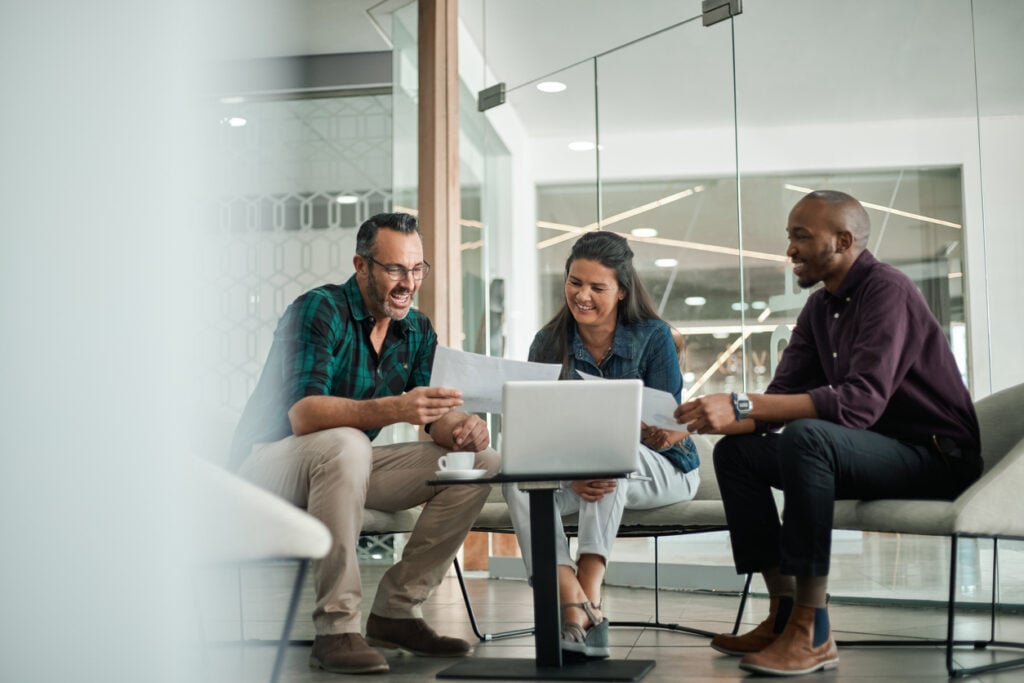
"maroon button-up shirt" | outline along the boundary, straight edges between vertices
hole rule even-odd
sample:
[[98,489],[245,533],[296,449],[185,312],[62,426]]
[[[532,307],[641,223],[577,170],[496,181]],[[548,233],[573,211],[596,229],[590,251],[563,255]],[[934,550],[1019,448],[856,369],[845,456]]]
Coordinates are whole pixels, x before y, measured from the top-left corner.
[[859,255],[834,295],[821,288],[810,296],[800,315],[767,393],[786,394],[809,393],[820,418],[851,428],[871,430],[915,445],[932,445],[933,436],[950,438],[963,449],[977,453],[980,449],[979,426],[972,402],[943,331],[912,281],[896,268],[878,261],[867,249]]

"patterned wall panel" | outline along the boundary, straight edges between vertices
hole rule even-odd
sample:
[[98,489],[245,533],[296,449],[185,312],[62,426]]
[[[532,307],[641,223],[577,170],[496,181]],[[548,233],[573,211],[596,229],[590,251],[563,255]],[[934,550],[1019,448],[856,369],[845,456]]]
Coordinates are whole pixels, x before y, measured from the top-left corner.
[[[365,96],[247,103],[227,106],[221,126],[220,184],[207,217],[211,240],[201,262],[201,274],[208,286],[204,297],[197,305],[204,324],[196,342],[206,370],[200,379],[206,404],[240,413],[261,372],[278,318],[299,294],[323,283],[345,281],[351,274],[357,226],[371,215],[391,209],[391,96]],[[229,125],[230,117],[245,118],[244,126]],[[354,203],[338,203],[339,196]]]

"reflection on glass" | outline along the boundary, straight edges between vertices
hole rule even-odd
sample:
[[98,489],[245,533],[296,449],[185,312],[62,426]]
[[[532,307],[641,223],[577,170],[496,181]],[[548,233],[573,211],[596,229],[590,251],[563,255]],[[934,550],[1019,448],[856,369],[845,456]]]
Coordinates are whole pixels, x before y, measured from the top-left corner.
[[[746,377],[746,390],[758,393],[766,388],[791,326],[810,292],[796,286],[785,251],[785,226],[790,207],[810,189],[842,188],[864,202],[872,221],[871,249],[879,258],[900,268],[917,284],[948,335],[965,374],[962,220],[959,168],[915,170],[746,177],[743,192],[745,293],[739,291],[739,262],[734,231],[725,229],[734,219],[735,180],[711,178],[603,183],[605,206],[625,217],[604,227],[630,238],[640,272],[665,318],[685,336],[685,352],[682,357],[685,395],[740,390]],[[543,315],[552,315],[559,302],[567,246],[542,247]],[[539,189],[538,214],[557,206],[563,213],[563,232],[569,225],[582,226],[584,216],[575,219],[566,209],[586,186],[558,185]],[[636,228],[656,231],[656,237],[634,235]],[[540,227],[538,246],[553,229]]]

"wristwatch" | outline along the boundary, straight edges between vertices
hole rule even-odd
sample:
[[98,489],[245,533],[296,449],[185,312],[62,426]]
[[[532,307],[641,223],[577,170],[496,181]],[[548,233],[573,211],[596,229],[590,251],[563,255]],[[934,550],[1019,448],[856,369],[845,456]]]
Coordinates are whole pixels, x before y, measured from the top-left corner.
[[739,421],[749,416],[753,406],[750,398],[744,393],[739,393],[733,392],[731,395],[733,404],[735,419]]

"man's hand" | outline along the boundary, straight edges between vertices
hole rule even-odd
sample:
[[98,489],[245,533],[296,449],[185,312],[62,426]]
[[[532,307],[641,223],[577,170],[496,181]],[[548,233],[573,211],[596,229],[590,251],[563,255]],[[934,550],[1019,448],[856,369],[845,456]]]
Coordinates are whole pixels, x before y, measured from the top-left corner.
[[486,423],[479,416],[472,414],[459,414],[465,418],[456,423],[451,430],[451,437],[454,447],[459,450],[479,452],[490,446],[489,434]]
[[437,444],[449,449],[479,452],[489,447],[490,443],[489,435],[485,421],[476,415],[468,414],[453,410],[443,416],[431,427],[430,436]]
[[399,420],[416,425],[425,425],[436,421],[463,403],[460,390],[442,387],[417,387],[395,398],[399,399]]
[[680,405],[673,414],[676,420],[682,424],[686,424],[688,430],[692,433],[705,434],[730,434],[750,430],[740,428],[742,423],[736,421],[731,394],[719,393],[695,398]]
[[674,445],[688,436],[688,432],[682,431],[672,431],[649,425],[641,422],[641,440],[644,445],[653,450],[658,451],[663,451]]
[[614,490],[617,486],[617,481],[614,479],[596,479],[594,480],[578,480],[574,481],[570,484],[570,488],[585,501],[594,502],[601,500],[607,494]]

